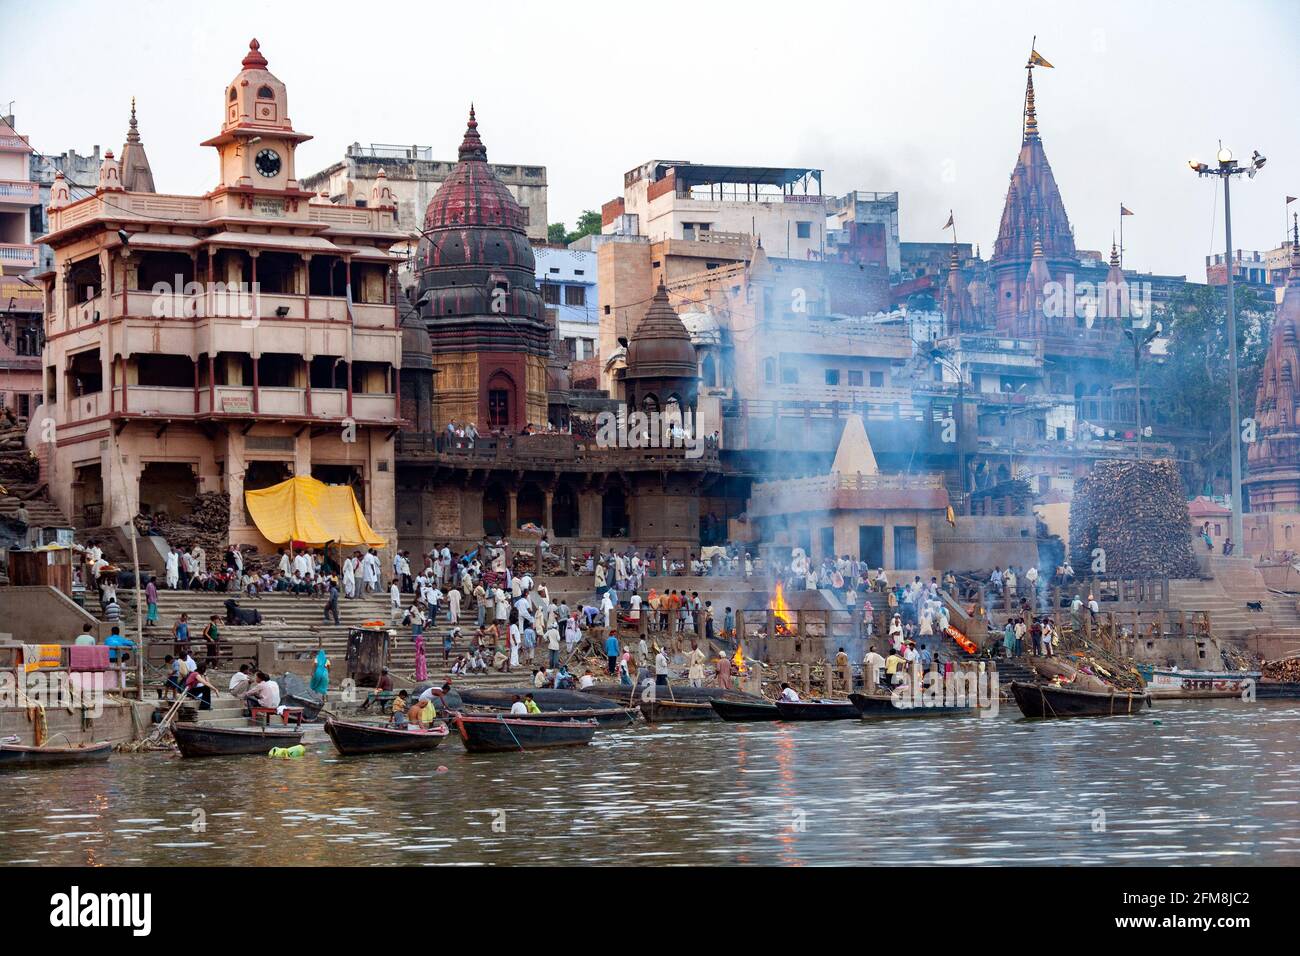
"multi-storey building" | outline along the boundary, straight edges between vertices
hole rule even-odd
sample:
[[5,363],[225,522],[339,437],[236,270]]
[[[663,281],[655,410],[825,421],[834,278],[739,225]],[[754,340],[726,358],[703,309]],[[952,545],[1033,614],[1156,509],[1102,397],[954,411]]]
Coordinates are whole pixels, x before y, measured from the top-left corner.
[[542,296],[543,306],[555,312],[558,335],[562,343],[561,357],[571,362],[588,362],[598,356],[599,312],[597,281],[597,254],[590,250],[537,246],[534,250],[537,280]]
[[[438,160],[432,147],[352,143],[341,160],[302,179],[303,189],[326,194],[332,202],[345,202],[365,206],[381,171],[397,205],[396,221],[408,230],[417,229],[425,210],[434,196],[456,167],[456,160]],[[545,166],[526,164],[492,164],[493,174],[509,191],[519,205],[527,237],[534,242],[544,242],[547,237],[547,170]]]
[[9,409],[20,418],[26,418],[39,399],[41,389],[40,344],[40,298],[29,276],[40,262],[38,248],[32,241],[32,222],[40,210],[39,186],[29,176],[29,157],[32,151],[26,137],[16,133],[13,116],[0,117],[0,405]]
[[391,246],[405,237],[395,223],[395,204],[380,178],[364,206],[331,203],[302,188],[295,170],[295,150],[309,136],[296,130],[289,117],[286,90],[253,40],[236,77],[222,89],[222,129],[203,144],[216,150],[220,173],[215,188],[201,196],[155,194],[148,164],[131,134],[122,160],[106,152],[93,195],[74,198],[61,172],[51,186],[49,233],[41,239],[55,252],[55,269],[40,276],[45,295],[44,408],[29,430],[29,444],[42,452],[51,495],[78,525],[120,527],[138,513],[184,513],[196,491],[230,492],[232,540],[269,546],[245,512],[242,494],[300,474],[353,487],[372,527],[393,542],[393,438],[400,421],[397,399],[402,337]]

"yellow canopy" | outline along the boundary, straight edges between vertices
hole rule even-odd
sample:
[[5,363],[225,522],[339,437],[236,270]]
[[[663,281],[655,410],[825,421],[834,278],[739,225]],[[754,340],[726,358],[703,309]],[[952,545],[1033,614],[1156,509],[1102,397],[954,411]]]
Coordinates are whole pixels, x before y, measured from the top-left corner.
[[344,485],[329,485],[308,476],[298,476],[267,488],[244,492],[248,510],[259,531],[272,543],[279,544],[298,541],[311,545],[321,545],[332,542],[347,546],[383,547],[387,543],[370,528],[350,486]]

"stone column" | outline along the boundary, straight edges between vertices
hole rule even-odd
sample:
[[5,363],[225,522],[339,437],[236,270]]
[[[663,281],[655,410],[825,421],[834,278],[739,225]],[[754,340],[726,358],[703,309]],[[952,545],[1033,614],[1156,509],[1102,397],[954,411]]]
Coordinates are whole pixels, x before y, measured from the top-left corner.
[[507,526],[505,535],[507,539],[513,534],[517,532],[518,525],[517,516],[517,505],[518,489],[509,489],[507,492]]

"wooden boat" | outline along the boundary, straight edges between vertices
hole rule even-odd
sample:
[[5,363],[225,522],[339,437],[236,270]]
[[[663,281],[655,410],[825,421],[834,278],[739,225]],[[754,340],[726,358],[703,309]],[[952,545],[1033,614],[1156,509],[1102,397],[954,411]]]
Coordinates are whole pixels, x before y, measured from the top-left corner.
[[279,728],[261,727],[239,728],[221,728],[197,724],[177,723],[172,726],[172,733],[183,757],[202,757],[232,755],[265,754],[275,747],[289,747],[301,743],[303,729],[289,727]]
[[[914,706],[901,706],[892,695],[850,693],[849,699],[858,709],[860,717],[867,718],[913,717],[972,714],[976,712],[976,707],[967,704],[963,705],[947,704],[929,706],[922,704]],[[903,697],[904,705],[911,698]]]
[[676,722],[720,719],[709,701],[688,701],[656,699],[647,701],[641,701],[640,708],[643,716],[648,723]]
[[1151,707],[1150,694],[1117,691],[1107,692],[1088,691],[1053,685],[1011,682],[1010,690],[1021,712],[1028,718],[1114,716],[1140,713],[1143,707]]
[[[685,702],[705,703],[713,699],[730,699],[738,696],[749,697],[732,690],[716,687],[691,687],[687,685],[672,685],[670,694],[668,687],[656,685],[656,695],[667,699]],[[595,684],[579,693],[591,697],[603,698],[629,706],[634,704],[641,698],[641,691],[631,687],[614,684]]]
[[802,700],[797,702],[777,700],[775,706],[782,720],[791,721],[822,721],[860,718],[859,708],[848,700]]
[[743,701],[725,699],[714,699],[708,702],[715,712],[725,721],[736,722],[775,721],[781,717],[776,707],[772,702]]
[[344,755],[353,755],[434,750],[449,736],[449,730],[445,723],[440,722],[433,724],[427,729],[399,729],[382,725],[348,721],[327,718],[324,729],[339,752]]
[[473,753],[486,753],[588,745],[599,726],[593,721],[552,721],[509,717],[498,715],[473,715],[458,713],[451,718],[467,751]]
[[100,762],[108,760],[113,748],[112,743],[100,743],[78,746],[31,746],[0,743],[0,769],[19,768],[25,769],[46,766],[55,766],[87,762]]
[[579,691],[548,688],[535,689],[531,687],[510,687],[506,688],[466,688],[460,690],[460,698],[465,705],[507,709],[511,706],[516,696],[521,699],[530,694],[543,712],[588,710],[603,709],[613,711],[633,706],[628,700],[632,688],[623,688],[621,700],[590,695]]
[[1260,682],[1255,685],[1255,693],[1256,699],[1295,699],[1300,698],[1300,682]]
[[600,728],[607,729],[628,726],[637,720],[639,709],[635,707],[616,707],[612,708],[595,708],[575,710],[555,710],[529,715],[529,720],[552,721],[576,720],[581,721],[594,720]]
[[1181,670],[1152,668],[1149,675],[1143,674],[1148,684],[1147,690],[1153,698],[1180,699],[1204,699],[1241,697],[1248,688],[1259,684],[1261,675],[1259,670],[1246,671]]

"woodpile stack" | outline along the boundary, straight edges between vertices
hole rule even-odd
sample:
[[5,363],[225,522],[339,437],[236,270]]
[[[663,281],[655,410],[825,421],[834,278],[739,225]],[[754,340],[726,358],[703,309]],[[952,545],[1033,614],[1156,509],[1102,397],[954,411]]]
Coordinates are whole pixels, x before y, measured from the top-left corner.
[[5,408],[0,416],[0,484],[10,483],[19,484],[36,482],[39,478],[39,461],[26,447],[25,438],[25,430],[13,417],[9,409]]
[[[204,492],[186,500],[191,506],[191,514],[181,517],[174,517],[165,514],[157,516],[152,524],[172,547],[189,551],[197,543],[204,549],[211,567],[220,561],[229,542],[230,510],[230,495],[225,492]],[[137,530],[142,534],[150,532],[151,518],[138,514],[135,519]]]
[[1111,576],[1164,576],[1176,578],[1196,577],[1198,571],[1191,545],[1191,525],[1183,483],[1172,460],[1123,461],[1098,461],[1090,475],[1076,482],[1070,516],[1070,538],[1073,565],[1082,574],[1093,567],[1095,549],[1104,550],[1105,568],[1096,573]]
[[1261,667],[1261,678],[1265,680],[1284,682],[1300,682],[1300,658],[1291,658],[1281,660],[1264,662]]

